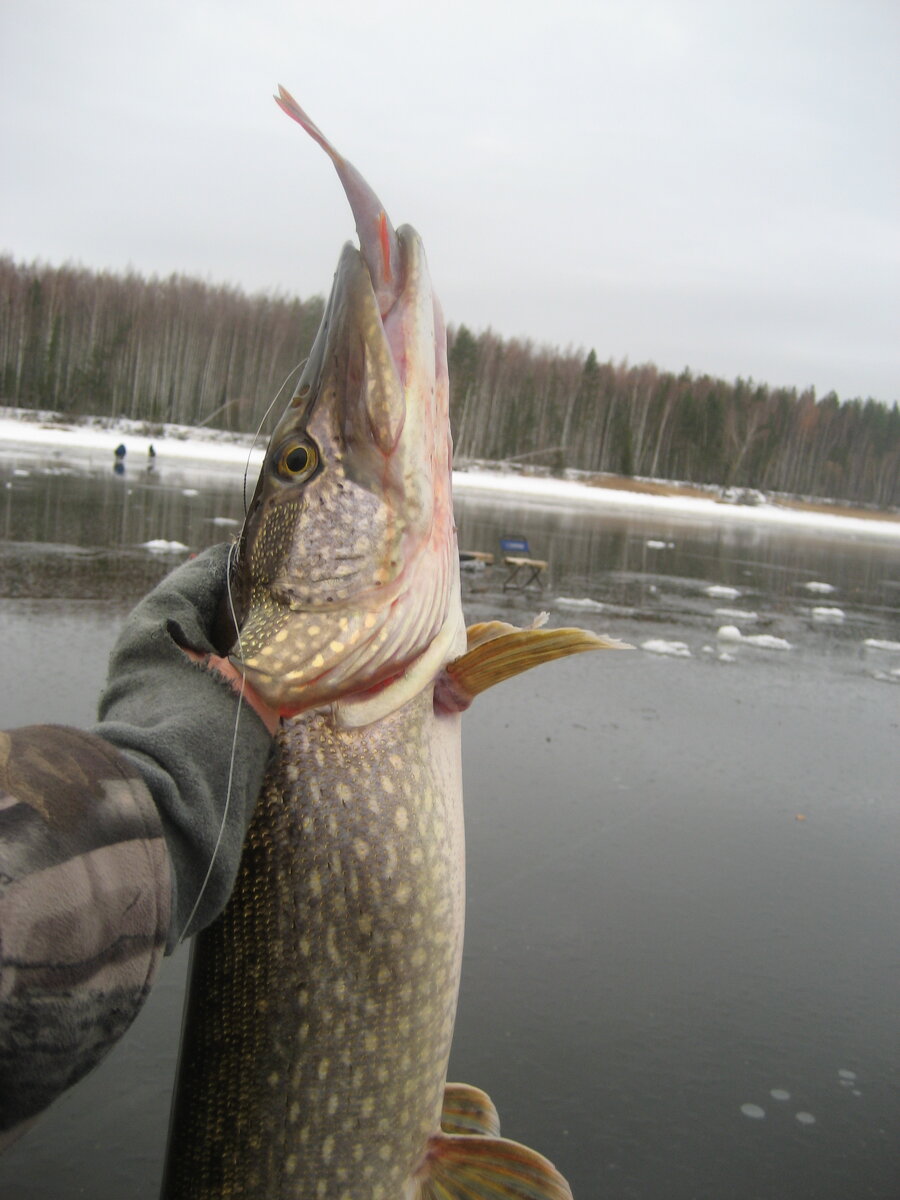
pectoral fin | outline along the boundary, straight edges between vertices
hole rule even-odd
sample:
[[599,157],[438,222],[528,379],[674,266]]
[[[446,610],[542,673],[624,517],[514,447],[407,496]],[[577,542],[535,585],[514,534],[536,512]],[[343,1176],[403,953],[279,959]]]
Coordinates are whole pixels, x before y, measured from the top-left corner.
[[545,629],[535,627],[519,629],[502,622],[490,622],[470,627],[467,652],[447,665],[436,691],[436,701],[445,709],[461,711],[482,691],[542,663],[573,654],[592,650],[632,648],[625,643],[577,628]]
[[416,1175],[413,1196],[416,1200],[572,1200],[572,1193],[566,1181],[550,1162],[535,1152],[515,1142],[492,1137],[454,1136],[438,1135],[430,1140],[425,1159]]
[[441,1116],[441,1129],[445,1134],[462,1135],[476,1135],[497,1137],[500,1132],[500,1122],[496,1109],[487,1094],[481,1090],[470,1085],[449,1083],[445,1087],[444,1098]]

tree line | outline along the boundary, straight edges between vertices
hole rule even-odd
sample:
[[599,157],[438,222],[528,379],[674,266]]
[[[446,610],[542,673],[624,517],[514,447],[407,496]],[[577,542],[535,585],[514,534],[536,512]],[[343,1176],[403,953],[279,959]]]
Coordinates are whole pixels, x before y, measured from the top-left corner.
[[[499,337],[490,330],[475,334],[462,324],[448,331],[452,421],[457,459],[524,460],[552,468],[662,478],[834,498],[886,507],[900,504],[900,409],[871,399],[840,401],[833,392],[819,400],[812,389],[780,388],[741,379],[730,382],[686,370],[677,375],[651,365],[599,360],[593,349],[586,355]],[[86,414],[254,431],[263,412],[308,353],[323,310],[323,300],[252,294],[178,275],[162,279],[17,262],[0,257],[0,403]]]

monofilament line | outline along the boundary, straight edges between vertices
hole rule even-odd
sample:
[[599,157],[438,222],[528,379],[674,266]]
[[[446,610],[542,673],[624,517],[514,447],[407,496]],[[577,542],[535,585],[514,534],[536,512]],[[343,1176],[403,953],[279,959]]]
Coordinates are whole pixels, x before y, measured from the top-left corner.
[[[178,938],[179,944],[183,941],[195,916],[210,880],[224,833],[231,802],[238,730],[242,714],[245,677],[242,673],[239,694],[239,702],[235,716],[232,739],[225,799],[222,818],[208,867],[194,905]],[[232,565],[239,545],[235,541],[229,549],[227,576],[227,592],[230,615],[237,631],[237,643],[240,656],[243,657],[242,642],[235,609],[231,581]]]

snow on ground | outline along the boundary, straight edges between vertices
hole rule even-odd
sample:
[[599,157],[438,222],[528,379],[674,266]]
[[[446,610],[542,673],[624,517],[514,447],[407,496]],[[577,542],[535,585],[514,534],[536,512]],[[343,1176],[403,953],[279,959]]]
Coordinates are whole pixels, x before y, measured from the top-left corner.
[[[772,504],[745,506],[718,503],[715,499],[680,496],[661,496],[593,486],[570,480],[529,476],[498,470],[454,471],[454,487],[458,494],[511,499],[539,505],[602,509],[609,511],[653,513],[735,524],[770,524],[812,531],[828,530],[845,536],[900,540],[900,521],[868,519],[785,508]],[[262,462],[263,446],[248,450],[248,439],[215,431],[166,426],[162,434],[147,434],[141,422],[119,422],[116,428],[62,423],[46,414],[29,414],[30,419],[16,419],[8,408],[0,418],[0,449],[20,452],[39,459],[42,464],[65,462],[67,458],[92,461],[107,461],[112,465],[115,448],[124,443],[127,464],[147,461],[149,448],[153,444],[156,468],[174,467],[213,471],[243,467],[255,474]],[[806,584],[810,591],[826,591],[826,585]]]

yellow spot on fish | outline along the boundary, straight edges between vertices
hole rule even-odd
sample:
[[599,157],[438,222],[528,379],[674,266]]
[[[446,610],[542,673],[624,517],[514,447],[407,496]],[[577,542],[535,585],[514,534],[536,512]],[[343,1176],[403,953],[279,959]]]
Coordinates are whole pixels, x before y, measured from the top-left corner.
[[298,1102],[295,1101],[291,1103],[288,1114],[288,1116],[290,1123],[295,1124],[299,1118],[300,1112],[300,1106]]
[[400,831],[404,831],[407,827],[409,822],[409,817],[408,810],[403,806],[398,806],[395,811],[394,815],[394,819]]
[[285,1159],[284,1167],[285,1171],[288,1175],[292,1175],[296,1172],[297,1164],[297,1156],[292,1154]]
[[371,849],[370,844],[361,838],[358,837],[353,840],[353,847],[354,851],[359,858],[364,860],[368,855]]
[[375,615],[370,613],[371,614],[367,614],[364,620],[364,625],[366,629],[370,629],[374,627],[377,619]]
[[282,628],[274,635],[274,639],[276,642],[283,643],[288,637],[288,633],[287,629]]
[[330,643],[329,648],[335,653],[342,653],[345,647],[343,643],[337,640],[335,640]]
[[318,625],[311,625],[307,631],[308,635],[313,637],[319,634],[322,631]]
[[377,982],[380,984],[385,984],[391,979],[391,972],[389,968],[383,965],[379,967],[377,975]]
[[352,798],[352,793],[350,787],[345,783],[341,782],[336,785],[336,794],[339,800],[345,803],[350,801]]
[[[381,1159],[386,1162],[391,1158],[392,1152],[390,1144],[386,1142],[379,1147],[378,1154]],[[375,1194],[374,1189],[373,1191],[373,1197]]]
[[321,877],[317,869],[312,869],[308,876],[308,883],[310,890],[315,897],[319,898],[322,894],[322,884]]
[[378,1036],[372,1031],[367,1031],[364,1035],[364,1048],[369,1053],[374,1053],[378,1047]]
[[396,754],[390,754],[388,761],[395,769],[399,769],[403,766],[403,762],[400,756]]
[[410,886],[405,883],[401,883],[396,889],[394,895],[395,901],[401,905],[405,905],[409,900],[411,892]]
[[368,1118],[372,1116],[375,1106],[375,1101],[373,1096],[369,1095],[363,1099],[360,1110],[363,1117]]
[[365,935],[370,935],[373,930],[373,920],[370,914],[363,914],[358,921],[358,927],[360,932]]
[[387,775],[382,775],[380,780],[382,788],[387,794],[393,794],[395,790],[392,780]]
[[352,1149],[352,1156],[355,1162],[360,1162],[365,1154],[364,1146],[360,1143],[355,1143]]
[[268,1084],[273,1088],[278,1086],[280,1082],[280,1075],[276,1072],[271,1072],[267,1079]]
[[330,1060],[326,1057],[321,1060],[318,1067],[318,1076],[320,1080],[325,1080],[328,1075],[330,1067]]
[[328,1114],[332,1116],[336,1113],[338,1107],[339,1101],[337,1094],[332,1094],[329,1098],[326,1106]]

